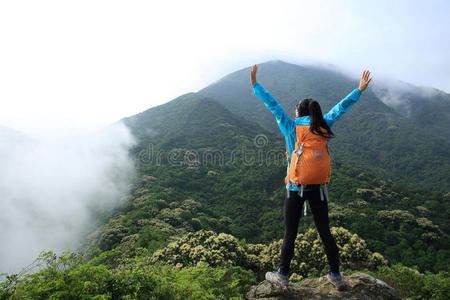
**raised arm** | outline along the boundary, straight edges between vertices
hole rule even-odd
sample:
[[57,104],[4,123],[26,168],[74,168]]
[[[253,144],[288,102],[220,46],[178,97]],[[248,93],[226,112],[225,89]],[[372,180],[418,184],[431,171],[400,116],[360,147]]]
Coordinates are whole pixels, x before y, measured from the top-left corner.
[[282,133],[286,136],[290,135],[293,128],[295,128],[295,123],[286,113],[279,103],[270,93],[266,91],[260,83],[258,83],[256,79],[257,65],[254,65],[251,74],[251,82],[253,87],[253,91],[256,96],[261,99],[268,109],[273,113],[275,117],[279,127]]
[[330,128],[344,113],[348,112],[353,105],[355,103],[359,100],[361,93],[366,89],[372,78],[369,78],[370,74],[369,70],[364,70],[360,82],[359,87],[355,89],[350,93],[343,99],[332,108],[328,113],[323,116],[325,120]]

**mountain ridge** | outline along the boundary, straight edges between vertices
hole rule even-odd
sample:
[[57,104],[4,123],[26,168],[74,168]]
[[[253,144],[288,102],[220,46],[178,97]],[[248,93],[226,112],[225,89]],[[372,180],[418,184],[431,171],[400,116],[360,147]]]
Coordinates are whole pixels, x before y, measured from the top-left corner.
[[[405,99],[408,106],[403,111],[387,105],[379,99],[369,86],[355,105],[333,128],[337,138],[331,142],[338,158],[342,157],[346,163],[363,166],[392,179],[401,179],[414,185],[418,184],[427,189],[446,191],[450,190],[450,185],[440,174],[450,174],[449,149],[440,145],[450,145],[450,141],[444,137],[450,136],[450,118],[447,118],[450,110],[450,98],[443,92],[429,101],[421,96],[414,97],[410,94]],[[257,80],[277,99],[290,117],[294,119],[294,107],[298,100],[307,97],[314,97],[321,105],[324,114],[341,99],[358,86],[357,81],[336,71],[330,71],[326,69],[300,66],[279,61],[269,61],[259,65]],[[197,92],[200,95],[212,97],[235,113],[257,123],[282,139],[282,136],[273,117],[262,102],[253,93],[249,79],[250,67],[232,73]],[[407,112],[408,107],[415,109]]]

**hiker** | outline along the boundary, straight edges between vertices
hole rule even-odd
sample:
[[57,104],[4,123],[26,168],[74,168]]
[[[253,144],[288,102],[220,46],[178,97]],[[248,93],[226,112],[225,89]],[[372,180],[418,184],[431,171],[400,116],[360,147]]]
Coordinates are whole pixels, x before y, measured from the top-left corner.
[[[281,253],[280,268],[276,271],[266,273],[266,281],[285,286],[289,284],[289,270],[294,251],[294,243],[297,236],[298,226],[304,204],[306,216],[306,205],[305,201],[307,198],[314,219],[315,225],[323,243],[330,268],[326,278],[339,290],[343,289],[345,284],[339,271],[339,253],[338,248],[329,228],[327,183],[331,174],[331,161],[326,142],[335,135],[331,130],[332,125],[358,101],[362,92],[366,89],[371,80],[369,70],[364,70],[358,87],[349,94],[331,109],[327,114],[323,115],[319,103],[311,98],[300,100],[297,104],[295,110],[296,117],[293,121],[286,113],[279,103],[256,79],[257,65],[254,65],[251,71],[251,82],[255,95],[259,97],[274,115],[281,131],[285,137],[288,160],[287,173],[285,181],[287,192],[284,202],[284,218],[285,230]],[[316,162],[321,160],[325,163],[313,171],[312,177],[319,173],[324,173],[324,179],[317,179],[316,184],[299,184],[302,179],[296,175],[305,173],[302,168],[311,170]],[[303,148],[304,143],[311,140],[324,145],[324,151],[310,154],[311,160],[302,164],[297,161],[309,157],[302,151],[312,151]],[[298,132],[302,137],[296,136]]]

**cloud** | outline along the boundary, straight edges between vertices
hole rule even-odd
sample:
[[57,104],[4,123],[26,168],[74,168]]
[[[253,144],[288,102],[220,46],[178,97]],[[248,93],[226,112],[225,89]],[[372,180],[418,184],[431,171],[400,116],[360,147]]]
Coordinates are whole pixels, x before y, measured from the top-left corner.
[[101,212],[107,212],[124,201],[135,174],[134,162],[129,156],[129,148],[135,144],[135,140],[126,126],[119,122],[96,132],[52,141],[45,141],[23,138],[4,128],[0,128],[0,205],[0,242],[0,272],[16,272],[32,262],[42,250],[62,251],[76,248],[83,237],[97,226],[95,216]]
[[424,86],[419,86],[384,76],[377,76],[376,80],[373,80],[370,85],[371,91],[385,104],[404,114],[409,117],[415,104],[415,101],[430,101],[433,97],[445,95],[445,93],[437,89]]

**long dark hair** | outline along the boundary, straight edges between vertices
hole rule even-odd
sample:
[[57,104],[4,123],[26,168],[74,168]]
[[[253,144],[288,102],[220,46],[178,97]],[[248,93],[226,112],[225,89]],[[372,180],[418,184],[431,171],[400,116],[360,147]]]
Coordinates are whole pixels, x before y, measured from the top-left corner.
[[[310,125],[310,131],[314,134],[322,136],[326,138],[330,138],[334,137],[334,134],[324,119],[322,113],[321,108],[318,102],[310,98],[306,98],[297,104],[296,108],[300,116],[305,116],[310,115],[311,120]],[[322,132],[321,128],[325,129],[326,133]]]

